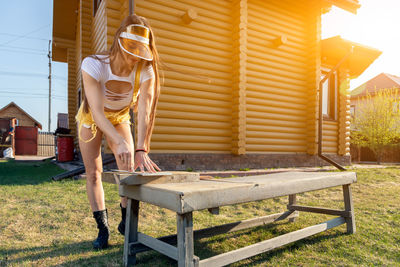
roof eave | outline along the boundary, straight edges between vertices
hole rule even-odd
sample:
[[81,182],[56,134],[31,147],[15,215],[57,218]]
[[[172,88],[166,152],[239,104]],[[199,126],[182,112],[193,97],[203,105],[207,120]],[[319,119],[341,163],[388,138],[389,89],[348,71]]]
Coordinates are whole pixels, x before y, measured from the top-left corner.
[[358,2],[358,0],[322,0],[325,2],[329,3],[329,4],[337,6],[337,7],[352,13],[356,15],[357,11],[361,6]]
[[370,47],[357,43],[348,40],[342,39],[339,35],[334,37],[328,38],[321,41],[321,56],[322,64],[331,65],[335,65],[353,46],[353,52],[343,66],[343,68],[348,69],[351,80],[357,77],[363,73],[382,53],[382,52],[374,48]]
[[53,61],[66,62],[66,49],[69,48],[69,44],[75,42],[76,37],[77,17],[77,11],[79,7],[79,0],[53,0],[53,29],[52,36],[53,42],[52,57]]

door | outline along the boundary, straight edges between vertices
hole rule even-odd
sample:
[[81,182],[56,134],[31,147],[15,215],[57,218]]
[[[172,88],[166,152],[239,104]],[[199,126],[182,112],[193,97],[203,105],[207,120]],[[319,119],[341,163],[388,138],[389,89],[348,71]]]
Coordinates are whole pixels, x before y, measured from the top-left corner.
[[37,155],[38,133],[38,129],[37,127],[25,126],[17,126],[15,130],[15,154],[18,155]]

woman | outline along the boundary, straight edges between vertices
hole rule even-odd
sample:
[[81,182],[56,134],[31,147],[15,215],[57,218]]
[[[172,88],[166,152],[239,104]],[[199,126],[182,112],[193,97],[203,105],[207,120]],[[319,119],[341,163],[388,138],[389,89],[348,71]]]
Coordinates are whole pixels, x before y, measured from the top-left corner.
[[[98,237],[93,243],[94,249],[102,249],[108,247],[109,231],[107,212],[104,201],[104,194],[101,179],[102,168],[101,149],[102,134],[104,134],[108,144],[116,158],[117,165],[120,170],[134,171],[139,167],[141,172],[146,169],[151,172],[160,171],[159,167],[149,158],[150,140],[154,124],[156,107],[160,90],[158,68],[159,59],[155,45],[153,32],[145,18],[135,15],[130,15],[124,19],[116,33],[110,50],[84,59],[81,66],[84,89],[84,100],[76,116],[78,127],[80,149],[85,167],[87,180],[86,185],[87,193],[91,208],[99,230]],[[137,114],[137,147],[135,151],[130,127],[130,108],[134,109]],[[118,227],[119,233],[124,234],[127,199],[121,198],[120,208],[121,206],[122,219]]]

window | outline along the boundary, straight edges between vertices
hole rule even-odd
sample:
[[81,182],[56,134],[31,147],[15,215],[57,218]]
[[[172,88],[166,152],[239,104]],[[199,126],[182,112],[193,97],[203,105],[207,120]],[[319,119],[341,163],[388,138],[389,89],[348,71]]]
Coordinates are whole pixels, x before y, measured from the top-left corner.
[[93,16],[95,16],[98,9],[100,5],[102,0],[93,0]]
[[[337,72],[333,72],[330,78],[325,81],[322,86],[322,111],[324,118],[334,120],[338,119],[337,118],[337,89],[338,85],[337,78]],[[321,76],[321,80],[328,74],[329,70],[324,69]]]

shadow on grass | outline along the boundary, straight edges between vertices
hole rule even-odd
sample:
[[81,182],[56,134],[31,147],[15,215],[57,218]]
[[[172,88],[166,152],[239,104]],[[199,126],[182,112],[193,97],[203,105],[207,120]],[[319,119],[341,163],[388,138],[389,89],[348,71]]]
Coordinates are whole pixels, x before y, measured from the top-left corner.
[[[0,266],[7,266],[12,264],[17,266],[25,263],[46,262],[46,266],[123,266],[123,244],[119,244],[111,245],[107,250],[95,251],[93,250],[91,241],[85,241],[83,242],[73,243],[64,245],[44,246],[20,249],[0,249]],[[269,233],[278,236],[288,233],[292,230],[276,229],[276,225],[270,225],[266,226],[260,226],[231,233],[214,236],[210,238],[199,239],[194,241],[195,255],[203,259],[224,253],[221,249],[211,249],[209,245],[216,244],[221,244],[225,242],[229,242],[228,239],[250,236],[254,239],[255,234],[265,231]],[[324,240],[339,237],[347,233],[337,232],[332,233],[324,232],[325,234],[306,238],[284,246],[249,258],[246,263],[237,266],[244,266],[255,265],[263,263],[280,256],[287,251],[295,251],[305,246],[319,243]],[[162,254],[155,251],[148,251],[137,254],[137,266],[177,266],[177,262]],[[70,256],[76,258],[78,254],[82,256],[79,259],[67,260],[60,262],[60,258]],[[253,241],[250,245],[265,239]],[[231,251],[240,248],[240,246],[230,250]],[[289,222],[278,225],[290,224]]]
[[[12,265],[15,266],[21,266],[25,264],[45,263],[45,266],[114,266],[123,266],[123,244],[117,244],[111,245],[106,249],[97,251],[92,248],[92,241],[85,241],[83,242],[73,243],[64,245],[42,246],[19,249],[0,249],[0,267]],[[176,266],[176,261],[162,254],[155,251],[150,251],[137,254],[137,266]],[[60,258],[71,256],[76,258],[76,255],[81,255],[80,259],[72,260],[66,260],[60,263],[54,263],[56,262],[60,262]]]
[[[220,235],[205,239],[200,239],[195,241],[195,255],[200,257],[200,259],[204,259],[245,247],[246,246],[239,246],[224,252],[220,248],[218,251],[209,249],[209,245],[214,244],[221,244],[225,242],[229,239],[243,238],[245,235],[254,236],[254,233],[259,233],[262,231],[266,231],[274,236],[272,238],[289,233],[300,229],[285,230],[275,228],[279,225],[290,225],[290,222],[284,222],[284,223],[260,226],[231,233]],[[260,254],[249,257],[247,262],[243,264],[236,263],[237,266],[244,266],[255,265],[269,261],[275,257],[279,257],[284,253],[290,251],[295,251],[305,246],[316,244],[320,243],[325,240],[339,237],[348,234],[345,232],[336,232],[331,233],[327,232],[323,232],[319,235],[314,235],[288,244]],[[264,239],[256,240],[251,243],[246,245],[247,246],[270,239],[269,237]],[[331,229],[327,231],[335,231]]]
[[13,161],[6,161],[0,162],[0,185],[34,185],[41,184],[47,182],[52,182],[51,177],[57,174],[64,172],[63,170],[51,162],[50,160],[33,162],[20,162],[12,160]]
[[[122,260],[123,246],[117,245],[112,245],[107,249],[99,251],[93,250],[91,241],[86,241],[64,245],[44,246],[20,249],[0,249],[0,267],[11,265],[18,266],[29,263],[35,264],[36,263],[45,263],[46,266],[87,266],[91,265],[96,266],[110,266],[109,264],[110,260],[118,264],[119,259],[122,267]],[[60,257],[65,257],[79,255],[77,254],[86,255],[76,260],[61,262],[63,263],[54,263],[56,262],[60,262]]]
[[[222,234],[207,238],[199,239],[194,241],[194,255],[198,256],[201,260],[209,258],[220,254],[238,249],[245,246],[239,246],[224,252],[222,249],[213,249],[210,247],[214,244],[221,244],[227,242],[229,242],[228,239],[244,238],[246,236],[252,236],[251,239],[254,239],[255,234],[265,231],[269,232],[264,234],[272,234],[274,237],[289,233],[298,229],[287,230],[283,229],[277,229],[277,226],[288,225],[292,224],[288,222],[280,223],[280,224],[260,226],[226,234]],[[275,257],[280,257],[284,252],[293,251],[295,252],[305,246],[317,244],[323,241],[342,236],[347,234],[344,232],[337,232],[323,232],[322,234],[311,236],[306,238],[277,248],[248,258],[246,264],[234,263],[238,266],[244,266],[255,265],[269,261]],[[148,251],[137,254],[137,266],[177,266],[177,262],[160,253],[153,251]],[[256,240],[246,246],[270,239],[266,238],[260,240]],[[122,261],[122,251],[121,253],[121,263]],[[330,231],[334,231],[332,228]]]

